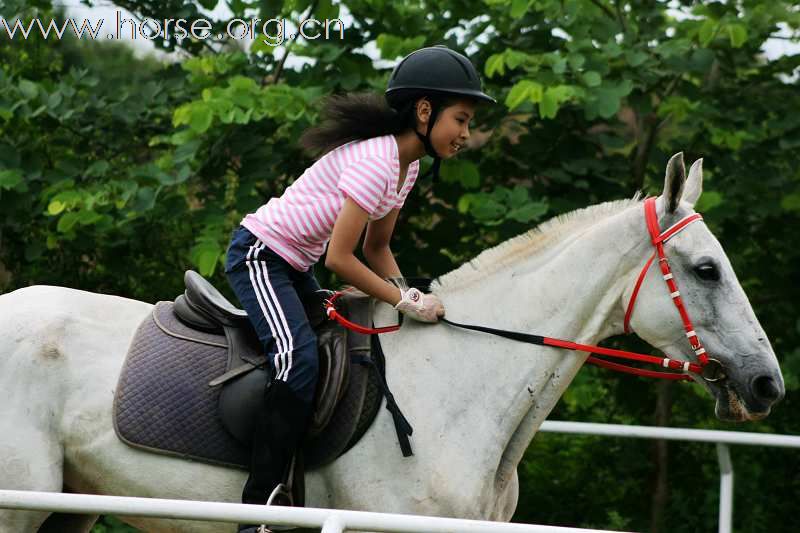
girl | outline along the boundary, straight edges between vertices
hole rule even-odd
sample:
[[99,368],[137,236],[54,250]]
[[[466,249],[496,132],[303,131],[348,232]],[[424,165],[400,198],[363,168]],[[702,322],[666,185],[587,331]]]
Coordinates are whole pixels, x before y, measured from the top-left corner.
[[[368,95],[333,97],[328,100],[323,125],[305,132],[300,141],[308,151],[322,156],[278,198],[272,198],[255,212],[245,216],[228,249],[225,273],[255,328],[273,367],[273,378],[266,391],[267,406],[256,423],[249,476],[242,495],[243,502],[266,504],[282,477],[311,417],[318,370],[317,342],[301,303],[306,295],[319,289],[312,267],[327,249],[325,266],[358,289],[391,305],[412,319],[435,323],[445,310],[436,296],[413,289],[400,289],[384,279],[402,277],[389,245],[398,214],[417,178],[420,158],[427,154],[434,158],[433,175],[437,175],[440,160],[454,157],[469,138],[469,125],[479,101],[496,102],[482,92],[479,76],[468,58],[441,45],[418,50],[405,57],[393,70],[384,99]],[[366,234],[362,250],[370,269],[353,254],[366,227]]]

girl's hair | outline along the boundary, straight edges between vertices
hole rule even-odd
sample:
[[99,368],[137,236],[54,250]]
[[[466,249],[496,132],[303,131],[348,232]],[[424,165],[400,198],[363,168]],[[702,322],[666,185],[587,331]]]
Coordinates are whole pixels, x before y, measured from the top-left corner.
[[[396,110],[388,105],[383,95],[372,93],[357,93],[345,95],[330,95],[324,99],[322,114],[323,120],[320,124],[304,131],[299,140],[301,147],[313,157],[320,157],[339,146],[354,140],[360,140],[390,134],[397,134],[415,126],[415,102],[424,95],[420,94],[413,98],[409,98]],[[429,97],[434,105],[439,104],[445,107],[449,104],[445,99]]]

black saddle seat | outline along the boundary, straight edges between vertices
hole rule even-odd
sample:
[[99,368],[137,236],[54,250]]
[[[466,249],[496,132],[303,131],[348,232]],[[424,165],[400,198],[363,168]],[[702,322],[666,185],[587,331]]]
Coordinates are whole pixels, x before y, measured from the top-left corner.
[[238,308],[232,304],[209,282],[197,272],[191,270],[187,270],[184,277],[185,285],[185,295],[192,307],[206,315],[223,326],[238,327],[248,327],[249,323],[246,311]]

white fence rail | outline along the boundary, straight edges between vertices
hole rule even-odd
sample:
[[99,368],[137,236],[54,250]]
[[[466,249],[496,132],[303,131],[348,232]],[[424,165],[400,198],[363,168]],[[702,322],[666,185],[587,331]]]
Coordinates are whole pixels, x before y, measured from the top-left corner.
[[[289,508],[257,506],[227,503],[54,493],[24,491],[0,490],[0,508],[50,511],[87,514],[106,514],[237,523],[268,523],[274,525],[290,525],[322,529],[322,533],[340,533],[351,530],[379,531],[389,533],[512,533],[516,532],[545,533],[605,533],[600,530],[569,528],[552,526],[502,523],[420,516],[309,508]],[[732,526],[733,492],[733,470],[728,446],[732,444],[800,448],[800,436],[778,435],[725,431],[554,421],[544,421],[539,431],[591,435],[716,443],[720,474],[719,533],[730,533]]]
[[340,533],[349,530],[378,531],[392,533],[611,533],[606,531],[548,526],[504,523],[407,515],[310,508],[287,508],[227,503],[56,493],[24,491],[0,490],[0,508],[55,511],[66,513],[122,515],[238,523],[267,523],[271,525],[291,525],[310,528],[322,528],[322,533]]
[[716,443],[718,460],[720,468],[720,484],[719,533],[730,533],[732,529],[733,497],[733,470],[729,448],[729,444],[800,448],[800,436],[766,434],[728,431],[657,427],[554,421],[544,421],[539,431],[590,435],[687,441]]

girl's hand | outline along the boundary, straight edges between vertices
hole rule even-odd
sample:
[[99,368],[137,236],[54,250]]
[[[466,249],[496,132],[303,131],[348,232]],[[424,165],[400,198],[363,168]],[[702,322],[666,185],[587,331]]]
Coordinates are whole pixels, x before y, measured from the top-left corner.
[[419,290],[415,288],[405,290],[401,289],[401,301],[394,307],[408,317],[423,322],[434,323],[438,321],[439,317],[444,316],[445,312],[444,307],[439,298],[432,294],[424,294]]

